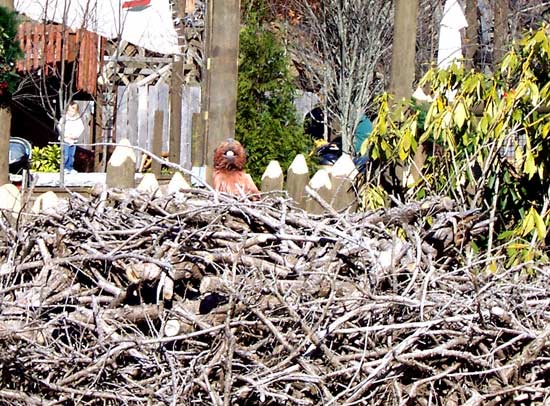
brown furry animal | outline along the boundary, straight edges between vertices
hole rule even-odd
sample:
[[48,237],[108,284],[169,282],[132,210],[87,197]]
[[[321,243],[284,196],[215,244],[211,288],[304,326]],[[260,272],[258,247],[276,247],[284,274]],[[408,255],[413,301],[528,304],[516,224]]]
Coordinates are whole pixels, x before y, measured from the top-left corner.
[[259,198],[259,191],[252,179],[245,171],[246,155],[245,151],[241,143],[233,139],[229,138],[218,146],[215,151],[213,160],[214,164],[213,187],[217,191],[229,194],[238,197],[243,197],[247,196],[253,199]]

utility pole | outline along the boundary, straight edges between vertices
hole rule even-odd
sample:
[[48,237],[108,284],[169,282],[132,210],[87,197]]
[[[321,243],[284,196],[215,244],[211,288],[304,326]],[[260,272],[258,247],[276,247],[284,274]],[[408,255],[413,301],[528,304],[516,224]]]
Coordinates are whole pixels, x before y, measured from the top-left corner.
[[[12,116],[10,106],[6,107],[0,107],[0,186],[9,182],[9,145],[11,130],[11,120]],[[10,10],[14,10],[13,0],[0,0],[0,6],[7,8]]]
[[395,5],[394,32],[392,55],[390,90],[395,96],[397,101],[411,96],[412,92],[412,87],[415,79],[416,49],[417,18],[419,5],[419,0],[397,0]]
[[207,60],[206,67],[206,79],[203,102],[204,138],[205,146],[203,163],[207,168],[207,181],[210,180],[214,149],[228,137],[234,137],[235,131],[237,92],[237,84],[240,24],[240,0],[212,0],[208,2],[207,18],[206,51]]

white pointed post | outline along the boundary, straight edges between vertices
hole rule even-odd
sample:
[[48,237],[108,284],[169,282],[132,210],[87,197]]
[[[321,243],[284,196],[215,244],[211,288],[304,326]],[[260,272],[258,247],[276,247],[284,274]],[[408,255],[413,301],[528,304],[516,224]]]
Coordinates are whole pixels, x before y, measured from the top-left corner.
[[309,171],[304,154],[298,154],[294,159],[287,172],[287,190],[290,197],[297,203],[299,207],[305,209],[305,188],[309,181]]
[[35,214],[46,213],[53,211],[53,212],[57,211],[60,201],[57,195],[52,191],[47,192],[43,193],[36,198],[31,209],[31,213]]
[[357,209],[358,203],[354,182],[358,173],[354,163],[350,155],[344,153],[335,163],[332,169],[331,174],[332,179],[333,195],[331,202],[332,207],[337,211],[348,209],[354,211]]
[[115,148],[107,166],[106,179],[106,183],[109,188],[135,188],[135,177],[136,155],[128,139],[124,138],[118,144]]
[[158,181],[154,173],[146,173],[139,184],[136,189],[140,192],[148,194],[152,196],[158,197],[162,195],[160,190]]
[[19,190],[14,184],[8,183],[0,186],[0,210],[5,210],[11,213],[12,218],[16,219],[21,209],[21,195]]
[[[324,169],[320,169],[313,176],[309,183],[309,188],[313,190],[318,196],[329,205],[333,195],[333,188],[329,173]],[[321,214],[325,212],[325,209],[321,203],[314,197],[308,196],[305,201],[306,211],[312,214]]]
[[267,167],[261,179],[261,192],[267,192],[280,191],[283,189],[284,177],[281,167],[278,161],[272,160]]
[[167,192],[167,194],[173,194],[178,192],[182,189],[189,189],[191,188],[189,184],[185,179],[183,175],[179,172],[175,172],[172,177],[168,185]]

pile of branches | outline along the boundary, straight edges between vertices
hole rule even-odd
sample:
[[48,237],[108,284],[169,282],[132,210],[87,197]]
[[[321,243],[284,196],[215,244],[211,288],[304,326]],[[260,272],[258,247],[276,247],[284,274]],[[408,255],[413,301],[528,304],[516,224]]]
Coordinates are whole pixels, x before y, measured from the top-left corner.
[[549,268],[498,268],[498,259],[472,255],[467,244],[491,222],[478,211],[457,211],[448,199],[433,199],[366,213],[330,213],[314,217],[293,206],[283,195],[267,195],[258,201],[243,201],[193,188],[166,197],[133,191],[101,190],[89,199],[76,194],[38,215],[23,214],[15,221],[2,216],[0,243],[0,404],[21,405],[179,405],[183,404],[248,405],[433,404],[437,405],[540,404],[549,400],[550,327]]

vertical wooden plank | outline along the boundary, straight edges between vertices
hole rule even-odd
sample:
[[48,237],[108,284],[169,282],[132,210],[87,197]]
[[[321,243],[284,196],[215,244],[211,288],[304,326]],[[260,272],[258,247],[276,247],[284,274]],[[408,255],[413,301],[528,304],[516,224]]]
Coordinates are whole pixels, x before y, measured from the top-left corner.
[[192,131],[191,138],[192,136],[191,147],[192,150],[191,155],[191,167],[201,167],[205,165],[204,160],[205,154],[204,149],[205,145],[204,140],[204,121],[200,113],[194,113],[192,116]]
[[127,99],[127,117],[128,123],[127,130],[128,128],[127,137],[131,144],[135,146],[139,144],[138,137],[138,110],[139,106],[138,91],[137,86],[130,84],[127,89],[128,96]]
[[[180,161],[181,165],[188,169],[191,169],[193,160],[192,155],[193,147],[192,143],[193,137],[193,132],[194,116],[196,117],[196,120],[200,120],[200,116],[195,116],[198,113],[200,113],[201,103],[201,91],[200,86],[185,86],[182,90],[183,94],[181,107],[182,111],[181,116],[181,128]],[[201,138],[203,134],[201,130],[200,134]],[[203,156],[201,151],[201,161]],[[201,140],[197,142],[203,142]]]
[[170,119],[169,142],[169,159],[171,162],[180,163],[181,151],[181,142],[182,134],[181,130],[182,126],[182,115],[183,81],[183,62],[182,58],[178,56],[176,61],[172,63],[172,69],[170,83]]
[[40,65],[40,54],[42,49],[41,38],[41,29],[36,23],[33,27],[33,34],[32,38],[33,44],[33,69],[38,69]]
[[76,62],[77,64],[77,89],[81,89],[86,90],[87,82],[87,74],[88,70],[86,64],[87,62],[85,58],[88,50],[88,46],[86,38],[86,35],[84,31],[79,31],[79,37],[80,39]]
[[159,90],[158,95],[158,110],[162,111],[163,115],[162,140],[162,152],[169,152],[170,122],[170,99],[169,92],[170,94],[170,89],[168,84],[163,82],[158,82],[156,86],[158,86]]
[[[159,157],[161,156],[162,148],[162,141],[164,122],[164,112],[157,110],[154,114],[153,146],[152,151],[153,154]],[[160,175],[161,171],[161,164],[157,161],[153,160],[151,166],[152,171],[158,179]]]
[[149,119],[148,122],[147,151],[152,151],[152,143],[154,131],[154,116],[155,112],[158,108],[158,88],[155,86],[148,86],[148,100],[147,115]]
[[[102,96],[96,99],[96,107],[94,111],[95,115],[94,123],[95,125],[94,137],[92,141],[94,143],[99,143],[103,141],[104,134],[103,133],[103,109],[104,109]],[[101,171],[101,158],[104,147],[100,146],[93,147],[94,153],[94,171],[97,172]]]
[[[142,86],[138,88],[138,146],[147,150],[148,148],[148,130],[149,126],[148,109],[148,86]],[[141,165],[142,154],[138,152],[137,157],[137,164],[139,168]]]
[[99,36],[94,33],[88,32],[87,36],[89,44],[88,52],[86,60],[87,60],[87,65],[88,70],[87,75],[87,87],[88,91],[91,95],[95,95],[97,86],[98,64],[98,46]]
[[[25,48],[24,26],[24,23],[19,25],[18,29],[17,38],[19,42],[21,49],[24,50]],[[22,71],[24,66],[22,58],[16,61],[16,68],[18,71]]]
[[32,23],[28,22],[30,23],[25,23],[25,36],[26,40],[25,45],[25,70],[27,71],[31,70],[32,64]]
[[117,106],[115,128],[115,132],[116,140],[119,141],[123,139],[128,137],[127,120],[127,87],[123,86],[117,86]]
[[52,31],[52,24],[48,24],[46,27],[46,31],[45,36],[46,47],[45,51],[46,53],[45,60],[46,64],[50,64],[54,63],[55,59],[54,60],[55,52],[54,43],[55,37]]
[[61,60],[62,52],[62,48],[63,38],[61,30],[62,30],[61,26],[55,25],[51,28],[54,30],[55,43],[55,47],[54,54],[55,61],[59,61]]

